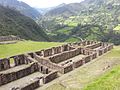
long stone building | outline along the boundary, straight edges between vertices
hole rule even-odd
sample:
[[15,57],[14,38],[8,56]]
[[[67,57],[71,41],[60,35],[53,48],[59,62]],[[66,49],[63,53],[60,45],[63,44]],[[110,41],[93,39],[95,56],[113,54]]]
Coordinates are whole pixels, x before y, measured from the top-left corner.
[[[89,62],[109,51],[113,48],[113,44],[105,43],[101,42],[89,41],[83,41],[81,42],[75,43],[71,43],[63,45],[57,47],[53,47],[45,50],[38,51],[20,55],[12,56],[8,58],[0,59],[0,90],[33,90],[36,88],[40,87],[49,82],[53,80],[58,77],[60,72],[63,75]],[[23,83],[21,83],[22,81]],[[24,79],[24,82],[23,81]]]

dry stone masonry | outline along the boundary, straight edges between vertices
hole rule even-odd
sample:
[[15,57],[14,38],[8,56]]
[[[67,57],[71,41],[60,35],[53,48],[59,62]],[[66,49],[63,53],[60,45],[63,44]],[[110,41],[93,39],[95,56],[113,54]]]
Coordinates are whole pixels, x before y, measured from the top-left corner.
[[20,38],[16,36],[12,35],[8,35],[10,36],[0,36],[0,42],[9,41],[20,40]]
[[18,41],[23,40],[18,37],[13,35],[8,35],[10,36],[0,36],[0,44],[13,44],[17,42]]
[[[33,90],[53,80],[58,77],[59,77],[59,75],[67,73],[89,62],[109,51],[113,48],[113,44],[100,42],[94,41],[83,41],[81,42],[75,43],[71,43],[63,45],[57,47],[53,47],[45,50],[42,50],[25,54],[18,55],[9,57],[9,58],[0,59],[0,90],[10,90],[8,89],[15,90]],[[19,80],[22,80],[24,77],[24,80],[28,77],[32,78],[30,79],[32,80],[27,81],[28,79],[22,83],[20,85]],[[4,39],[6,37],[0,37],[0,41],[5,40],[9,39],[8,38]],[[16,86],[15,84],[12,84],[13,86],[10,85],[10,83],[13,83],[16,82]],[[10,86],[10,88],[6,89],[5,88]],[[33,75],[36,74],[37,72],[37,75]],[[61,74],[59,74],[60,72]]]

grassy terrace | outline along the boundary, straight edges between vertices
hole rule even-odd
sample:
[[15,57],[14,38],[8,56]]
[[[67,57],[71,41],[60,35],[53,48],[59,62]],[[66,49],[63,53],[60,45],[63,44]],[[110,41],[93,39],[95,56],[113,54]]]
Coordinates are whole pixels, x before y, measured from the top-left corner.
[[[120,90],[120,65],[115,66],[112,70],[111,70],[100,77],[96,79],[86,86],[84,90]],[[110,52],[110,53],[105,56],[107,57],[114,58],[118,58],[120,61],[120,45],[119,47],[117,46],[116,48],[111,51],[113,52]]]
[[120,31],[120,24],[113,29],[116,31]]
[[97,79],[87,86],[84,90],[120,90],[120,65],[119,65],[115,67],[110,71],[108,72],[104,75]]
[[25,53],[34,51],[38,51],[39,50],[48,48],[61,45],[64,43],[50,42],[41,42],[27,41],[21,41],[19,42],[15,43],[17,44],[12,44],[0,45],[0,58],[8,57],[14,55]]

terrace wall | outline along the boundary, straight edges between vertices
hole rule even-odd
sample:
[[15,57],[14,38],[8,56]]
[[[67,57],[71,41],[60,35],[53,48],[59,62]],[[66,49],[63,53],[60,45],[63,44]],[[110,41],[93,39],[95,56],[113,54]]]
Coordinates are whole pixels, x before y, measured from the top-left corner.
[[20,38],[12,35],[8,36],[0,36],[0,42],[9,41],[20,40]]
[[9,58],[4,58],[6,59],[1,59],[0,62],[0,71],[5,70],[10,68],[10,62]]
[[38,64],[34,62],[35,63],[32,63],[28,64],[25,68],[21,70],[17,70],[13,72],[9,72],[3,73],[5,72],[1,73],[0,74],[0,85],[2,85],[10,82],[18,79],[28,75],[35,72],[39,70],[38,68]]

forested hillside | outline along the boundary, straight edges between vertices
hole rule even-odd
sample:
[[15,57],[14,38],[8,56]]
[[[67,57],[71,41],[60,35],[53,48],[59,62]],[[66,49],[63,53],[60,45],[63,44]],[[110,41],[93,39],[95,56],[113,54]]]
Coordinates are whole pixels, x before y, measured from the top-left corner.
[[12,35],[19,36],[20,38],[32,40],[47,41],[49,41],[49,39],[45,33],[40,26],[38,26],[35,22],[35,21],[28,17],[21,14],[17,11],[12,10],[8,8],[6,8],[2,6],[0,6],[0,13],[1,11],[0,16],[0,36]]
[[111,42],[117,45],[120,44],[120,31],[118,28],[117,30],[115,29],[119,27],[120,21],[120,0],[85,0],[84,2],[78,3],[68,4],[61,7],[58,7],[50,11],[42,18],[36,21],[40,24],[38,25],[42,25],[51,37],[53,37],[56,42],[56,40],[63,41],[77,41],[82,38],[82,39],[86,39],[99,40],[106,42]]
[[32,18],[32,19],[36,19],[42,15],[38,12],[38,11],[27,4],[21,1],[15,0],[0,0],[0,5],[4,5],[3,6],[11,8],[19,11],[20,13]]

